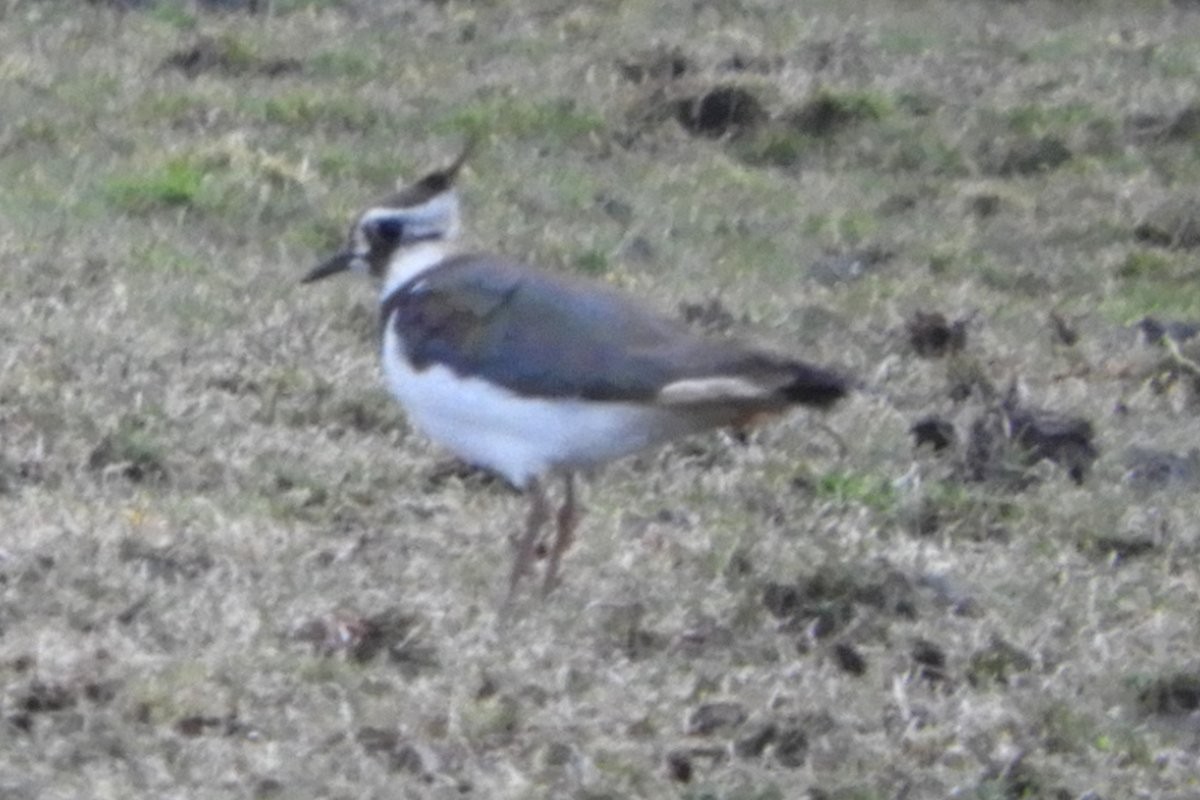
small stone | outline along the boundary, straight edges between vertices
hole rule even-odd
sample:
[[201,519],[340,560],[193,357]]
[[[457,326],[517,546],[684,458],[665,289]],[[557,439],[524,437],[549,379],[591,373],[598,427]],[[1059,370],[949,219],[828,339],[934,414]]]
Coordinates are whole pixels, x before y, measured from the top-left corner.
[[932,683],[940,682],[946,678],[946,656],[941,647],[927,640],[919,639],[913,644],[912,657],[918,666],[916,671],[918,676]]
[[782,766],[790,768],[797,768],[803,765],[807,755],[808,745],[808,739],[802,729],[793,727],[782,730],[778,736],[774,748],[774,754],[776,759]]
[[1140,693],[1139,700],[1146,711],[1160,715],[1178,715],[1191,714],[1200,709],[1200,673],[1187,672],[1170,675],[1154,680],[1152,684]]
[[193,738],[202,735],[206,728],[219,726],[223,723],[219,718],[213,717],[207,717],[199,715],[191,715],[180,718],[175,724],[175,729],[177,733],[184,736]]
[[686,726],[687,735],[704,736],[712,735],[717,732],[731,731],[744,723],[748,716],[743,706],[735,702],[729,701],[706,703],[693,710],[688,719]]
[[1073,157],[1073,153],[1064,141],[1054,136],[1047,136],[1041,138],[1022,141],[1011,146],[996,168],[996,173],[1002,176],[1029,175],[1051,171],[1066,163]]
[[258,781],[253,790],[253,796],[255,800],[272,800],[275,798],[283,796],[285,788],[284,784],[280,781],[272,778],[265,778]]
[[1200,334],[1200,323],[1174,320],[1162,321],[1149,316],[1141,319],[1136,325],[1148,345],[1159,345],[1165,337],[1171,339],[1177,343],[1183,343]]
[[737,740],[734,744],[734,754],[741,758],[759,758],[765,750],[778,736],[778,726],[771,721],[757,726],[747,735]]
[[809,276],[821,284],[830,286],[856,281],[875,271],[892,259],[894,254],[889,251],[877,248],[868,248],[863,250],[858,250],[841,253],[830,253],[817,260],[809,269]]
[[1185,454],[1134,447],[1127,452],[1125,459],[1126,467],[1125,480],[1136,487],[1144,489],[1158,489],[1170,486],[1194,486],[1200,482],[1200,451],[1194,448]]
[[799,587],[794,584],[770,583],[763,589],[763,604],[774,617],[782,619],[794,616],[802,607],[802,597]]
[[867,661],[854,646],[844,642],[841,642],[834,646],[833,651],[835,662],[842,670],[852,675],[859,676],[863,675],[867,669]]
[[940,452],[954,445],[957,440],[957,434],[954,425],[948,421],[936,416],[928,416],[913,424],[910,430],[914,438],[914,446],[918,448],[924,445],[930,445],[935,452]]
[[935,358],[963,350],[966,344],[966,333],[967,319],[960,319],[950,322],[942,313],[917,311],[905,324],[909,343],[920,357]]
[[719,85],[700,95],[678,101],[675,108],[675,115],[680,124],[692,134],[714,138],[751,129],[765,121],[768,115],[760,100],[750,91],[741,87],[729,85]]
[[681,783],[687,783],[691,781],[693,770],[691,759],[687,753],[679,751],[675,751],[668,754],[666,760],[666,764],[668,772],[672,779]]

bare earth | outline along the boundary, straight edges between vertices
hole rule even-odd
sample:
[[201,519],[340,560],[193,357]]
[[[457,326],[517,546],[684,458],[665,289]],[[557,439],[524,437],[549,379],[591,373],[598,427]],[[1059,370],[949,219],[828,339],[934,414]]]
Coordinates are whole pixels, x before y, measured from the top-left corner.
[[[1200,356],[1185,323],[1154,344],[1132,324],[1200,322],[1200,10],[1194,2],[543,2],[280,1],[256,14],[176,3],[0,1],[0,798],[681,798],[721,800],[927,798],[1197,798],[1200,790]],[[864,390],[828,416],[797,414],[741,437],[715,433],[614,465],[587,483],[585,518],[560,588],[545,602],[526,594],[507,627],[496,616],[523,501],[500,483],[455,463],[411,430],[379,381],[374,292],[358,280],[299,287],[298,278],[339,242],[353,214],[395,185],[449,159],[472,133],[483,143],[461,179],[473,243],[620,286],[716,335],[738,334],[858,375]]]

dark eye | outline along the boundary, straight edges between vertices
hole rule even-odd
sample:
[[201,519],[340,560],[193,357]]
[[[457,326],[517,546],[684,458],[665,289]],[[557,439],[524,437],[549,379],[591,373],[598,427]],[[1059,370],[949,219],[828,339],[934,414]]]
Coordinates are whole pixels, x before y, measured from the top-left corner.
[[399,220],[393,217],[384,217],[376,220],[372,223],[371,228],[372,238],[385,243],[394,243],[400,240],[403,233],[403,223]]

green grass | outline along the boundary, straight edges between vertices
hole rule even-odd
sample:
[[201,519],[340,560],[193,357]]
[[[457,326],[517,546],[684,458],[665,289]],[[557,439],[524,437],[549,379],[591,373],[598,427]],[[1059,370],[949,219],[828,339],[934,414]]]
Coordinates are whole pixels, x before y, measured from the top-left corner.
[[606,125],[604,119],[596,113],[578,107],[574,99],[566,98],[532,101],[517,97],[488,97],[467,104],[433,123],[434,132],[469,137],[481,135],[551,140],[560,143],[568,143],[577,138],[602,131]]
[[143,214],[151,211],[196,205],[202,192],[205,176],[201,166],[182,158],[173,158],[160,165],[136,175],[121,175],[108,179],[104,185],[104,193],[118,209],[132,213]]
[[1138,280],[1154,282],[1171,279],[1172,274],[1176,273],[1173,260],[1157,251],[1135,250],[1129,253],[1116,269],[1116,274],[1119,278],[1127,280]]
[[1109,319],[1126,323],[1148,315],[1187,319],[1200,318],[1200,292],[1187,285],[1162,286],[1150,284],[1132,284],[1123,288],[1101,301],[1099,308]]
[[581,272],[592,275],[602,275],[610,269],[610,260],[607,251],[596,249],[591,249],[578,253],[574,259],[574,265]]
[[820,477],[816,482],[815,489],[817,496],[828,498],[842,504],[848,503],[862,505],[878,511],[889,511],[894,508],[896,501],[894,489],[886,479],[862,475],[843,473],[830,473]]
[[189,121],[201,116],[214,107],[211,99],[201,94],[189,91],[168,90],[163,92],[147,93],[139,97],[133,112],[133,119],[143,124],[168,126],[183,125]]
[[266,98],[247,98],[244,104],[248,113],[264,122],[289,128],[310,130],[314,128],[349,132],[366,130],[388,124],[388,114],[366,100],[350,95],[328,96],[308,90],[294,90]]
[[1004,113],[1005,124],[1012,132],[1033,136],[1041,136],[1051,132],[1074,129],[1096,118],[1096,111],[1090,104],[1077,102],[1063,105],[1025,104],[1008,109]]
[[177,0],[168,0],[167,2],[159,3],[152,6],[149,13],[151,18],[161,23],[180,30],[191,30],[198,26],[199,19],[187,5]]
[[373,72],[377,71],[381,66],[374,58],[359,50],[348,48],[333,48],[315,54],[308,62],[309,68],[319,76],[338,79],[344,78],[361,80],[369,78]]

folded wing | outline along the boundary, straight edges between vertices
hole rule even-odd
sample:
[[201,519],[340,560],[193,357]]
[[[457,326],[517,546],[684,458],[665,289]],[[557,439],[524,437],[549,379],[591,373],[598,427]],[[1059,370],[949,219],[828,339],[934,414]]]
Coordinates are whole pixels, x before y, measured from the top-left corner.
[[771,354],[730,340],[706,339],[604,286],[537,272],[489,256],[463,255],[454,258],[396,290],[383,304],[383,323],[397,326],[407,359],[419,370],[441,363],[460,375],[477,375],[523,396],[658,404],[666,406],[729,406],[739,414],[779,410],[794,402],[827,408],[847,392],[847,380],[831,371]]

